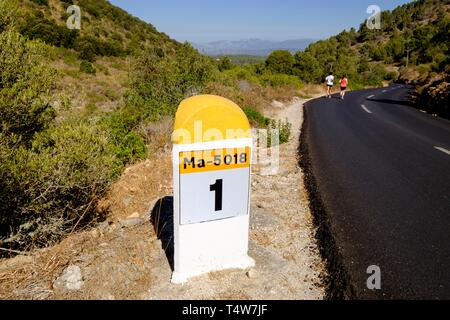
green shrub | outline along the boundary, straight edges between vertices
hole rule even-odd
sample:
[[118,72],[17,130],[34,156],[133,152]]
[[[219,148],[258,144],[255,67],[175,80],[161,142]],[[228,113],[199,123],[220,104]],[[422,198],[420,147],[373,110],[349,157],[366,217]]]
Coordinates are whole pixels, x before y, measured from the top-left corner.
[[11,248],[22,248],[32,246],[44,246],[56,241],[78,224],[80,226],[94,218],[96,201],[102,196],[111,182],[120,172],[122,165],[115,155],[115,148],[106,129],[94,123],[80,122],[68,122],[50,128],[36,135],[30,149],[10,142],[9,146],[2,145],[0,152],[2,159],[0,166],[0,174],[2,187],[0,191],[0,239],[4,239],[2,245]]
[[174,115],[179,103],[185,98],[194,94],[200,93],[206,85],[217,77],[218,70],[214,62],[210,59],[201,55],[187,43],[178,48],[176,52],[166,51],[160,48],[155,48],[151,50],[147,50],[139,53],[133,58],[130,75],[131,87],[125,97],[126,103],[132,107],[137,114],[135,115],[142,119],[151,121],[156,120],[165,115]]
[[301,88],[303,84],[297,76],[292,76],[284,74],[272,74],[266,73],[260,77],[260,81],[262,85],[269,86],[277,87],[284,86],[291,86],[297,89]]
[[48,0],[32,0],[32,2],[37,3],[39,5],[47,6],[49,5]]
[[268,126],[270,121],[271,120],[265,117],[261,114],[261,113],[254,109],[250,107],[244,107],[243,110],[248,118],[250,122],[254,127],[263,128]]
[[96,70],[94,66],[93,66],[91,62],[84,60],[80,63],[80,71],[89,74],[96,74]]
[[115,150],[116,156],[124,163],[132,163],[139,159],[144,159],[147,155],[147,147],[144,140],[142,136],[137,133],[133,131],[123,137],[118,145]]
[[75,45],[79,54],[79,58],[86,61],[90,62],[94,62],[95,61],[95,57],[97,53],[96,46],[95,48],[95,43],[85,38],[80,38],[79,40],[78,38],[76,45]]
[[396,81],[398,78],[398,73],[395,71],[390,71],[392,72],[388,72],[384,77],[384,80],[391,81]]
[[278,121],[274,120],[270,120],[268,125],[267,128],[269,130],[268,135],[268,146],[275,146],[273,143],[272,139],[271,130],[276,130],[279,134],[279,143],[280,145],[284,144],[288,142],[291,136],[292,126],[292,124],[288,122],[287,118],[285,121],[278,120]]
[[18,18],[18,9],[17,2],[14,0],[0,0],[0,33],[8,29],[13,27]]
[[138,124],[142,122],[142,117],[143,111],[139,111],[132,107],[123,106],[121,109],[114,111],[103,119],[102,122],[108,130],[109,132],[115,147],[114,152],[120,161],[125,164],[134,163],[136,160],[143,159],[147,156],[147,152],[146,141],[142,136],[135,132]]
[[7,134],[13,134],[21,136],[24,142],[29,141],[35,133],[46,128],[53,119],[55,115],[55,111],[50,105],[49,91],[53,87],[55,78],[55,72],[43,64],[41,54],[44,49],[39,43],[27,41],[19,33],[12,31],[7,31],[0,34],[0,85],[0,132]]
[[233,65],[230,58],[227,56],[222,56],[218,62],[218,67],[220,71],[222,71],[229,70],[233,68]]
[[58,47],[73,48],[75,47],[75,44],[79,36],[79,32],[76,30],[71,30],[64,26],[57,25],[54,21],[46,19],[42,16],[43,17],[35,16],[30,16],[25,19],[25,23],[21,26],[20,31],[21,33],[31,39],[39,39],[50,45],[53,45]]
[[231,84],[233,84],[238,80],[244,80],[254,85],[259,85],[260,83],[259,79],[255,71],[252,66],[235,66],[233,69],[224,71],[223,73],[226,77],[225,81],[230,80],[231,80]]

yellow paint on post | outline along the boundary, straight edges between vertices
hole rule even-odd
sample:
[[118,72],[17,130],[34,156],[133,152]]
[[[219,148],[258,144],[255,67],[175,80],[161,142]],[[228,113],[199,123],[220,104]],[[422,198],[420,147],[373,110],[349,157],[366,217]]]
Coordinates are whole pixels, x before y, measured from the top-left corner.
[[211,95],[201,95],[185,99],[180,105],[175,118],[174,133],[172,137],[172,142],[179,145],[186,144],[200,143],[235,139],[252,138],[251,129],[248,119],[242,109],[232,101],[222,97]]

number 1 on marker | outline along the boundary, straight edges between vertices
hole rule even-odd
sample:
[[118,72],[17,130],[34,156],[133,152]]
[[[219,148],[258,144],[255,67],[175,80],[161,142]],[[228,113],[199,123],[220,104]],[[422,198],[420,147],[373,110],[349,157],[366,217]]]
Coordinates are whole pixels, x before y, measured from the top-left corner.
[[215,192],[215,212],[222,211],[223,195],[223,179],[219,179],[221,180],[216,180],[215,184],[214,184],[210,186],[210,190],[211,192]]

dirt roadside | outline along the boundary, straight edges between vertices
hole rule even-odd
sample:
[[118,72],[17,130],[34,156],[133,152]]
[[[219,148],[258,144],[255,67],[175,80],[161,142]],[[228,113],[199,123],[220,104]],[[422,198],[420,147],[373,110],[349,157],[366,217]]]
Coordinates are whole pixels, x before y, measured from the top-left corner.
[[320,256],[309,206],[297,154],[303,115],[303,104],[306,100],[296,99],[290,104],[274,103],[267,115],[279,119],[287,119],[293,124],[291,140],[280,148],[280,171],[274,176],[262,176],[256,167],[252,177],[250,256],[256,260],[256,268],[251,270],[233,270],[211,273],[194,279],[184,286],[170,285],[171,269],[161,243],[157,238],[153,227],[150,222],[150,212],[160,199],[172,194],[171,162],[169,153],[163,153],[127,170],[121,179],[115,184],[103,205],[111,209],[110,219],[94,229],[74,234],[55,247],[37,251],[30,255],[0,260],[0,299],[244,299],[269,299],[316,300],[325,298],[324,279],[326,275],[325,266]]

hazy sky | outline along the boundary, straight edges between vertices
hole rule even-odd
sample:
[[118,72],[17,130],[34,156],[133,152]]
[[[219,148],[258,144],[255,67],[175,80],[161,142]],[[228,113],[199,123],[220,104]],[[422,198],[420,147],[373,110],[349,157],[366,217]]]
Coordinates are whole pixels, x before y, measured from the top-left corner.
[[311,38],[316,39],[329,37],[351,27],[356,27],[369,16],[366,12],[368,5],[375,4],[380,6],[382,10],[391,10],[397,6],[412,1],[404,0],[238,0],[110,0],[111,3],[122,8],[145,21],[152,23],[157,29],[180,41],[203,42],[218,40],[236,40],[252,38],[257,38],[271,40],[283,40],[305,38]]

